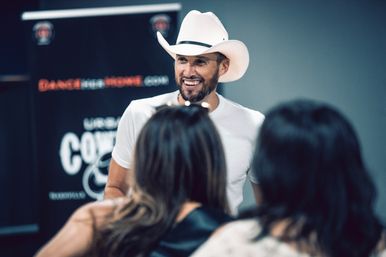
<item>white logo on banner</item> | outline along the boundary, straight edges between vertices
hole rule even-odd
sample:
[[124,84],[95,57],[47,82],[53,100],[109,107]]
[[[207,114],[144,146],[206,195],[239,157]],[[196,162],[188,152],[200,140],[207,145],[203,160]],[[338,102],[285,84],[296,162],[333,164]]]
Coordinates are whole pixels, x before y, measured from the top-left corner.
[[59,153],[62,166],[64,171],[70,176],[78,174],[81,170],[85,163],[86,167],[83,171],[82,185],[85,192],[89,197],[99,200],[103,198],[103,190],[107,180],[108,168],[110,160],[111,152],[113,148],[117,125],[118,127],[119,118],[109,117],[101,118],[85,118],[83,122],[83,126],[86,131],[79,136],[76,133],[70,132],[65,133],[61,141],[60,149]]

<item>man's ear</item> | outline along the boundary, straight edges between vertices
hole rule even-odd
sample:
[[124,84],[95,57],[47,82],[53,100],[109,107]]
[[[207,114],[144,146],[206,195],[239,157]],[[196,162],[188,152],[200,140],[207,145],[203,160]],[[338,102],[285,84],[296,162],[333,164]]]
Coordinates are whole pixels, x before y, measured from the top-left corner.
[[219,65],[219,76],[221,76],[225,74],[228,70],[230,62],[231,61],[227,58],[224,59],[224,61],[223,59]]

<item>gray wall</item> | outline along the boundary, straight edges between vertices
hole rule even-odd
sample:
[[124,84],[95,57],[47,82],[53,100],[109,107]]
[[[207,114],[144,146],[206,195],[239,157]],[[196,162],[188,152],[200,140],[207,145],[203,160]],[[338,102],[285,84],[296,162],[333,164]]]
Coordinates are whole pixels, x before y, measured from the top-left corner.
[[[178,1],[182,4],[181,19],[189,10],[212,11],[217,14],[227,28],[231,38],[242,40],[249,48],[251,60],[247,73],[241,80],[224,86],[224,95],[229,98],[251,108],[265,112],[274,105],[284,100],[303,97],[321,100],[334,105],[346,115],[355,127],[360,139],[365,160],[376,183],[379,195],[376,208],[381,217],[386,221],[386,47],[386,1],[328,0],[323,1],[309,0],[280,1],[270,0],[226,1],[222,0],[200,1],[186,1]],[[103,6],[110,5],[167,3],[172,1],[84,1],[67,0],[55,1],[47,0],[42,2],[42,7],[52,9],[55,2],[55,8],[67,7]],[[253,200],[249,185],[245,189],[246,199],[241,208],[252,206]]]

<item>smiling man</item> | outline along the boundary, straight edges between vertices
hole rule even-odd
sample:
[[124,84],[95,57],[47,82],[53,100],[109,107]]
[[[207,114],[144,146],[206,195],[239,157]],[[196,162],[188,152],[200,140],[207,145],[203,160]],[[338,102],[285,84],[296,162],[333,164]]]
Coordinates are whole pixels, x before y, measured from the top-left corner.
[[176,82],[179,88],[178,103],[183,104],[187,101],[195,103],[199,103],[204,101],[208,103],[212,112],[217,106],[219,101],[216,92],[218,81],[220,76],[227,72],[229,65],[229,61],[225,56],[217,52],[215,53],[211,53],[195,56],[191,56],[177,55],[175,63],[175,76]]
[[[249,55],[247,47],[241,41],[228,39],[228,34],[221,22],[212,12],[203,13],[193,10],[186,15],[181,25],[176,45],[170,45],[163,37],[161,33],[157,32],[157,38],[160,45],[175,59],[175,79],[178,87],[178,91],[149,98],[141,99],[132,101],[125,111],[120,121],[117,132],[116,141],[112,154],[112,159],[110,164],[108,180],[105,190],[104,198],[111,198],[126,195],[129,188],[128,181],[134,165],[131,160],[136,139],[143,125],[152,114],[157,106],[165,104],[173,104],[206,103],[210,111],[210,116],[215,124],[221,137],[225,152],[227,164],[227,193],[232,213],[237,214],[237,208],[243,199],[243,188],[249,167],[257,131],[264,118],[260,112],[249,109],[227,99],[216,92],[218,82],[229,82],[237,80],[243,76],[247,69],[249,62]],[[197,185],[198,189],[202,185]]]

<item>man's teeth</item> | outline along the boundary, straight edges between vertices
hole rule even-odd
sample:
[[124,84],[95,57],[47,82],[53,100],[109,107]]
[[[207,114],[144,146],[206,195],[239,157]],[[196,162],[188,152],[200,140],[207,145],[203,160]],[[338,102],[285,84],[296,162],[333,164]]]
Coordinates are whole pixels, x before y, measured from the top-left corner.
[[201,82],[199,80],[185,80],[183,81],[186,85],[193,86],[197,85]]

